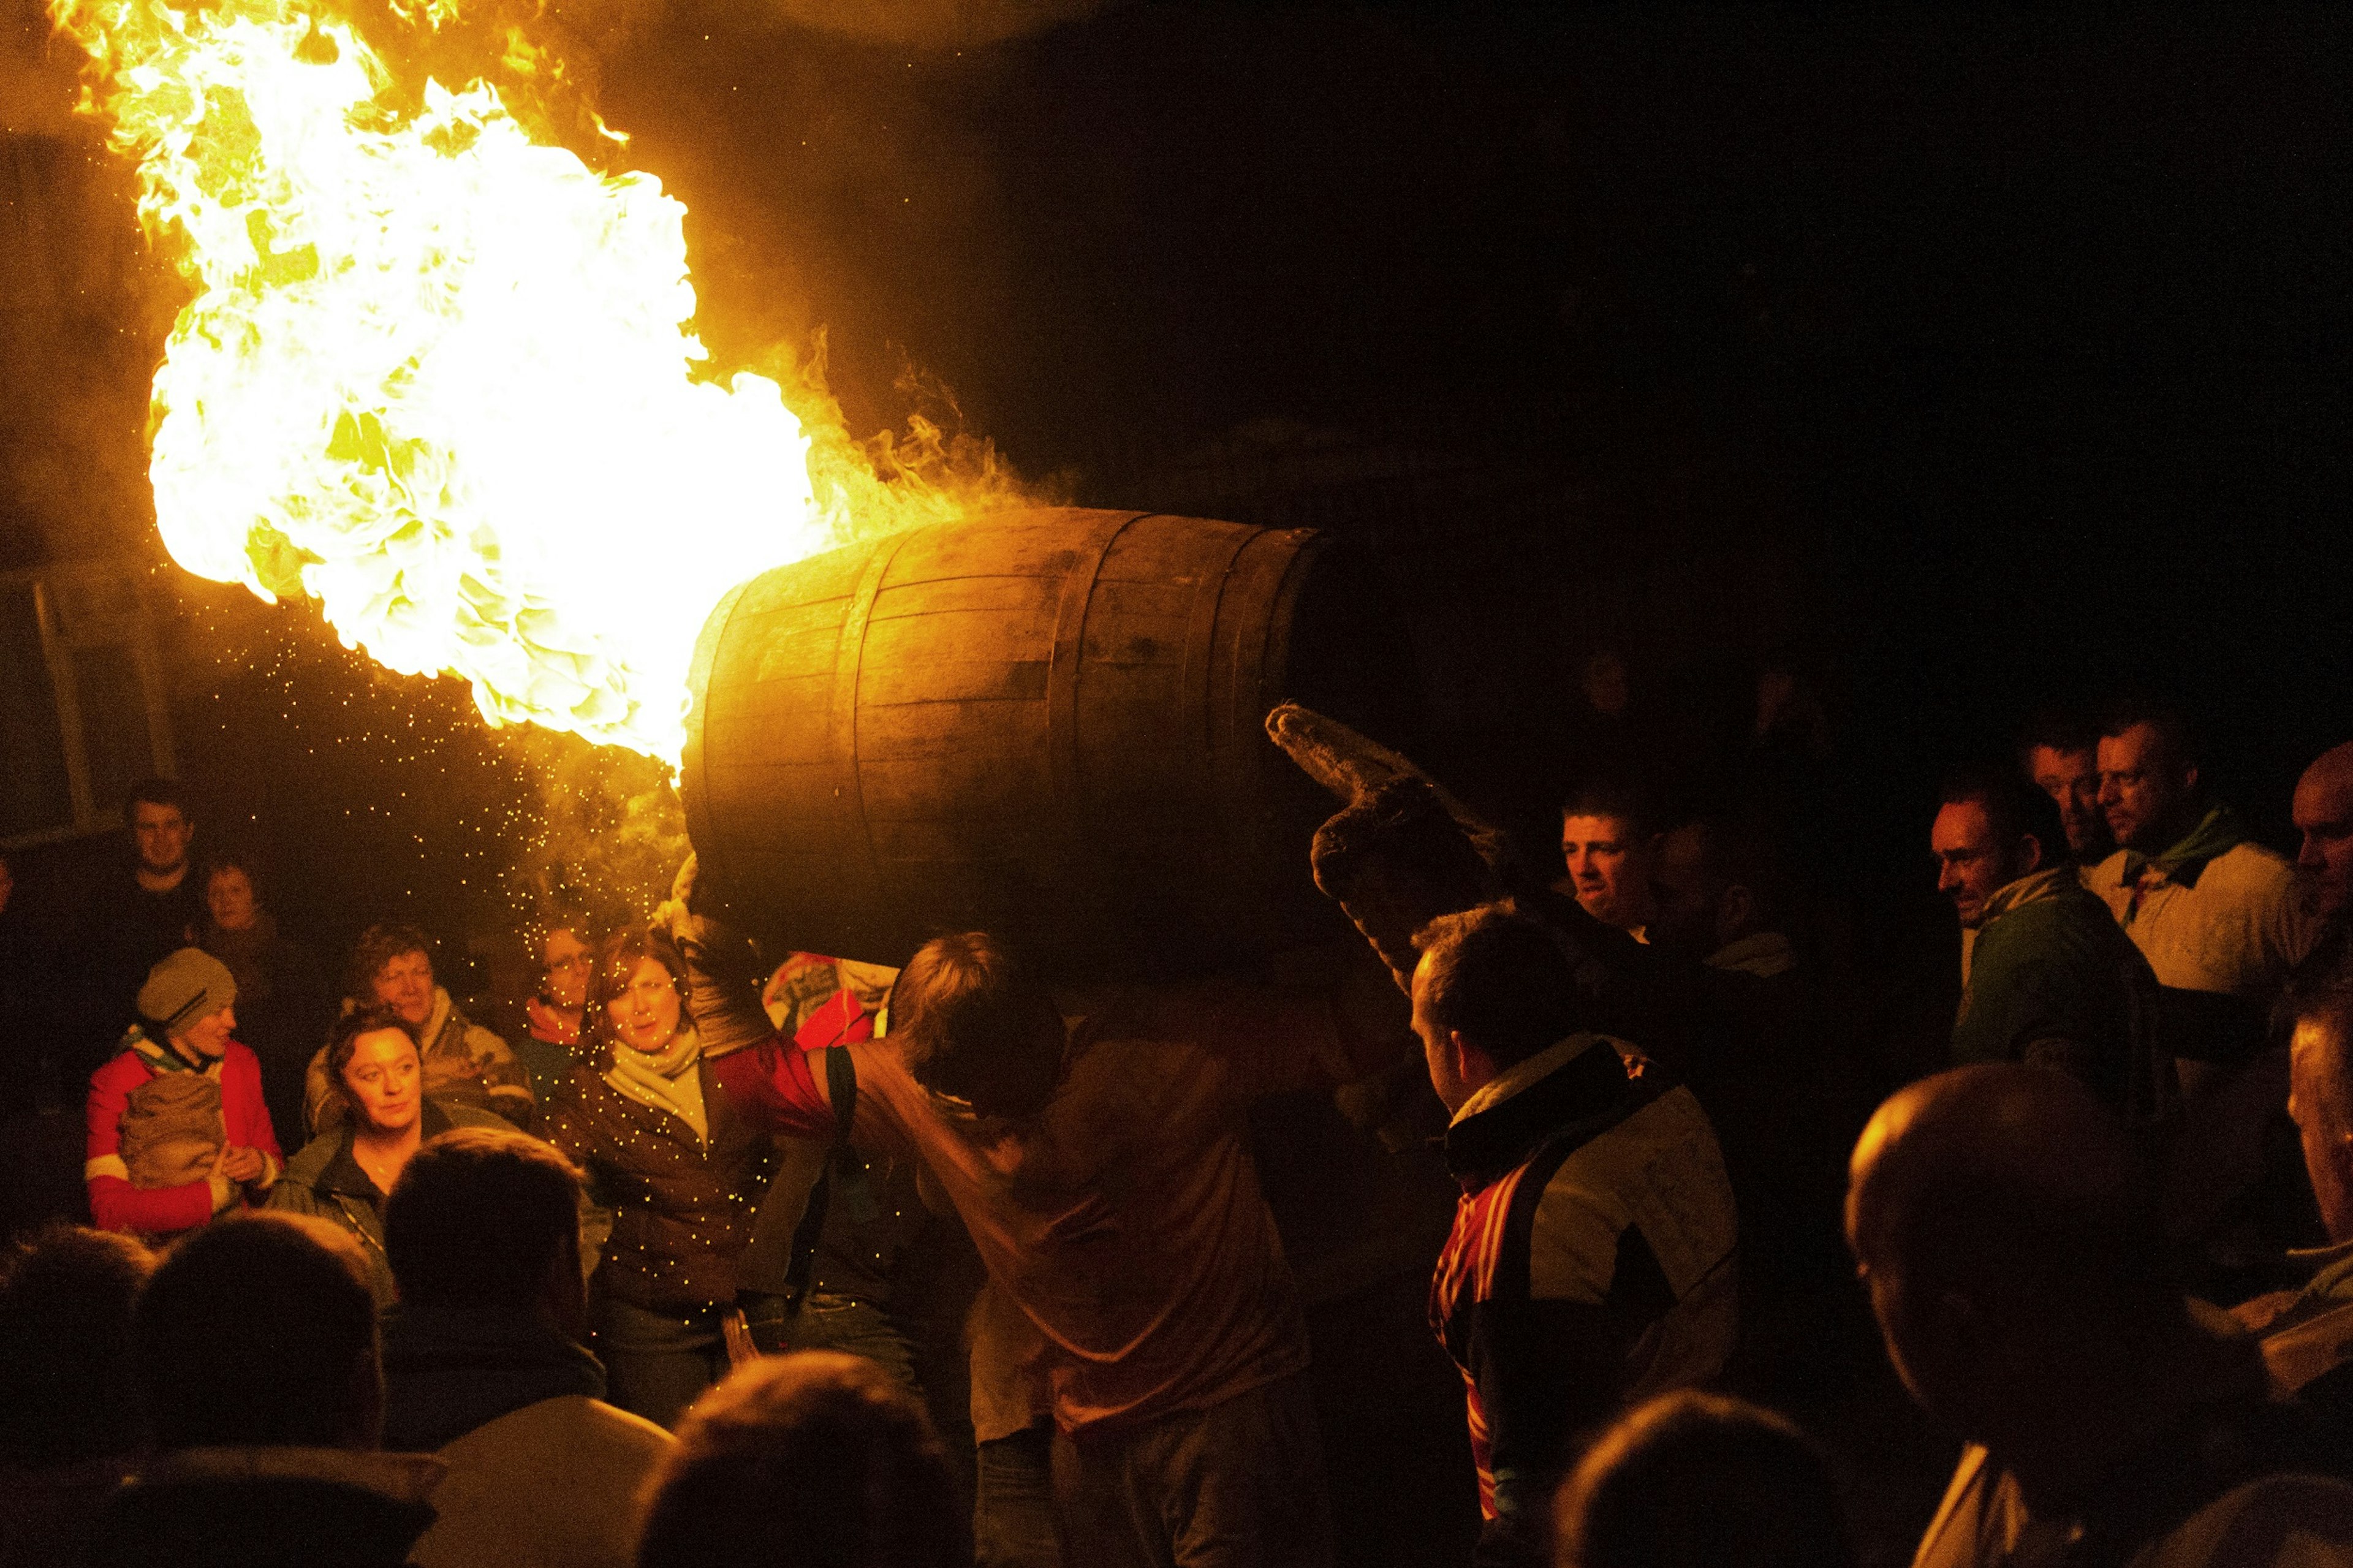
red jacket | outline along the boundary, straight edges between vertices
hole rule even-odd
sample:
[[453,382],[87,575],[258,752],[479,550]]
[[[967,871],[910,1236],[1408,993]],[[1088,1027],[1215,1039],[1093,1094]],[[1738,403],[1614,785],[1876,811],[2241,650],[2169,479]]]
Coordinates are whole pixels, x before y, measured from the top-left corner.
[[[125,1049],[92,1074],[87,1105],[86,1178],[93,1223],[100,1228],[165,1235],[206,1225],[215,1213],[209,1183],[198,1181],[170,1188],[141,1189],[131,1184],[120,1152],[121,1123],[130,1095],[156,1074],[136,1051]],[[257,1148],[267,1159],[266,1178],[273,1180],[284,1163],[265,1104],[258,1059],[246,1046],[231,1041],[217,1068],[227,1145]]]

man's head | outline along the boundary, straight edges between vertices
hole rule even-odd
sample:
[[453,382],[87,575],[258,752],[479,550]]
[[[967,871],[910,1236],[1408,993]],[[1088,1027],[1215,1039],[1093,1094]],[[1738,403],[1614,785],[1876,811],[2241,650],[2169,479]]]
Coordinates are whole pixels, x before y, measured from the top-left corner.
[[1851,1158],[1846,1232],[1894,1369],[1922,1406],[1970,1437],[1997,1448],[2052,1417],[2052,1402],[2069,1398],[2085,1364],[2127,1363],[2148,1340],[2151,1324],[2179,1320],[2179,1299],[2168,1277],[2151,1179],[2123,1130],[2083,1087],[2063,1073],[2008,1063],[1959,1068],[1912,1085],[1883,1103],[1866,1128]]
[[1687,957],[1703,958],[1745,937],[1772,928],[1782,913],[1782,880],[1774,856],[1760,832],[1748,825],[1704,816],[1681,825],[1659,838],[1652,878],[1655,909],[1647,934],[1652,944]]
[[720,1563],[734,1568],[940,1568],[972,1561],[971,1542],[956,1505],[943,1448],[920,1404],[871,1360],[826,1351],[755,1359],[697,1401],[677,1428],[677,1442],[653,1476],[637,1561],[639,1568],[699,1568]]
[[2299,1131],[2306,1164],[2325,1226],[2333,1244],[2353,1241],[2353,990],[2334,986],[2297,1000],[2291,1046],[2291,1083],[2288,1112]]
[[576,1338],[586,1337],[586,1303],[579,1245],[580,1176],[565,1157],[544,1142],[515,1131],[460,1127],[427,1141],[410,1159],[385,1203],[385,1248],[404,1307],[452,1309],[480,1317],[542,1318]]
[[420,929],[405,923],[382,923],[367,927],[355,943],[346,973],[346,996],[362,1005],[378,1004],[393,1007],[414,1026],[422,1027],[432,1015],[436,988],[431,941]]
[[176,783],[152,777],[134,785],[125,808],[142,871],[155,877],[168,877],[185,870],[188,847],[194,836],[194,823],[184,795]]
[[1637,931],[1647,925],[1654,911],[1651,880],[1653,859],[1652,833],[1647,805],[1633,787],[1615,783],[1596,783],[1578,788],[1563,805],[1562,844],[1564,861],[1579,902],[1594,919],[1624,931]]
[[1587,707],[1595,713],[1612,718],[1622,716],[1630,705],[1630,695],[1629,675],[1623,656],[1616,648],[1605,647],[1593,649],[1578,659],[1577,669],[1578,690]]
[[1973,929],[1983,922],[1989,899],[2007,884],[2043,868],[2067,863],[2066,837],[2059,808],[2051,797],[2005,767],[1978,767],[1954,775],[1941,791],[1939,810],[1932,826],[1931,849],[1938,863],[1937,889],[1952,899],[1963,927]]
[[2147,853],[2160,850],[2192,827],[2200,802],[2198,758],[2193,738],[2183,717],[2170,709],[2136,699],[2116,704],[2103,721],[2096,748],[2100,804],[2116,844]]
[[134,1451],[139,1442],[136,1399],[130,1377],[131,1323],[134,1300],[155,1261],[142,1244],[122,1234],[56,1225],[31,1238],[0,1267],[0,1458],[33,1470]]
[[2326,917],[2341,916],[2353,908],[2353,742],[2334,747],[2311,763],[2298,782],[2293,797],[2292,816],[2302,839],[2296,862],[2299,890],[2307,911]]
[[176,950],[153,965],[136,997],[137,1011],[151,1037],[166,1041],[183,1057],[195,1063],[218,1058],[225,1053],[236,1026],[233,1005],[237,992],[234,977],[225,964],[202,950],[194,947]]
[[917,951],[901,973],[892,993],[892,1037],[910,1072],[934,1096],[967,1105],[978,1115],[1023,1121],[1044,1109],[1058,1084],[1067,1039],[1066,1026],[1049,991],[1020,957],[988,933],[975,931],[936,938]]
[[1434,920],[1414,936],[1420,955],[1412,984],[1412,1025],[1424,1047],[1432,1085],[1451,1111],[1458,1110],[1479,1088],[1503,1071],[1587,1026],[1587,1007],[1568,961],[1544,926],[1504,906],[1493,905]]
[[358,1246],[341,1227],[310,1216],[271,1212],[218,1220],[177,1245],[156,1270],[138,1301],[132,1329],[133,1368],[156,1447],[165,1452],[205,1447],[283,1446],[370,1448],[379,1440],[382,1404],[376,1313]]
[[2023,731],[2019,747],[2020,763],[2026,775],[2058,805],[2070,852],[2079,864],[2095,864],[2114,848],[2113,839],[2099,804],[2096,727],[2070,715],[2053,713],[2038,716]]
[[1657,1396],[1623,1415],[1588,1449],[1559,1492],[1556,1509],[1558,1563],[1568,1568],[1850,1568],[1855,1561],[1831,1472],[1823,1459],[1795,1426],[1778,1414],[1737,1399],[1686,1389]]

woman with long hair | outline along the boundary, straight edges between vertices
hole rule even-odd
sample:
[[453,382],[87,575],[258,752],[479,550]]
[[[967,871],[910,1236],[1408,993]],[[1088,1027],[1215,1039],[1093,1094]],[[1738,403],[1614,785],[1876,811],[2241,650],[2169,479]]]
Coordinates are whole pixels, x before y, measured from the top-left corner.
[[642,926],[619,931],[602,943],[592,973],[570,1103],[554,1107],[543,1133],[586,1172],[597,1200],[615,1211],[611,1235],[592,1283],[595,1348],[607,1368],[611,1399],[622,1407],[667,1426],[727,1367],[722,1318],[735,1305],[735,1262],[751,1237],[756,1211],[769,1183],[774,1143],[733,1110],[701,1058],[701,1042],[685,1010],[686,969],[668,934]]

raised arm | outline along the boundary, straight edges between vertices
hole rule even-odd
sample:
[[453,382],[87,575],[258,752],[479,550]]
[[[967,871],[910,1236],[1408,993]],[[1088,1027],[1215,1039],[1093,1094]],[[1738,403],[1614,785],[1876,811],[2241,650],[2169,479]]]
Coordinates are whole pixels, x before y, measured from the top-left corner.
[[759,977],[749,942],[689,909],[696,863],[690,856],[658,918],[666,921],[689,969],[688,1012],[702,1040],[702,1054],[724,1093],[765,1131],[797,1137],[829,1139],[834,1135],[834,1117],[822,1072],[812,1070],[812,1056],[776,1033],[759,1005]]

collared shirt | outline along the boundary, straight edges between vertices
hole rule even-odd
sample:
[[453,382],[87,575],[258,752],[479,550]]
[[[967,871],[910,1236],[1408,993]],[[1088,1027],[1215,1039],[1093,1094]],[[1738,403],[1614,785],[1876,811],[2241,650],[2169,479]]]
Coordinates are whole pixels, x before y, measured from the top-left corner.
[[2119,849],[2084,875],[2084,884],[2102,899],[2147,957],[2160,984],[2179,989],[2241,995],[2263,995],[2273,991],[2318,938],[2320,920],[2304,911],[2295,894],[2292,867],[2284,856],[2259,844],[2242,843],[2207,860],[2188,865],[2169,875],[2150,865],[2129,885],[2125,879],[2127,853]]
[[1704,961],[1711,968],[1750,974],[1759,978],[1773,978],[1789,972],[1797,963],[1796,954],[1787,936],[1778,931],[1766,931],[1754,932],[1723,947]]

